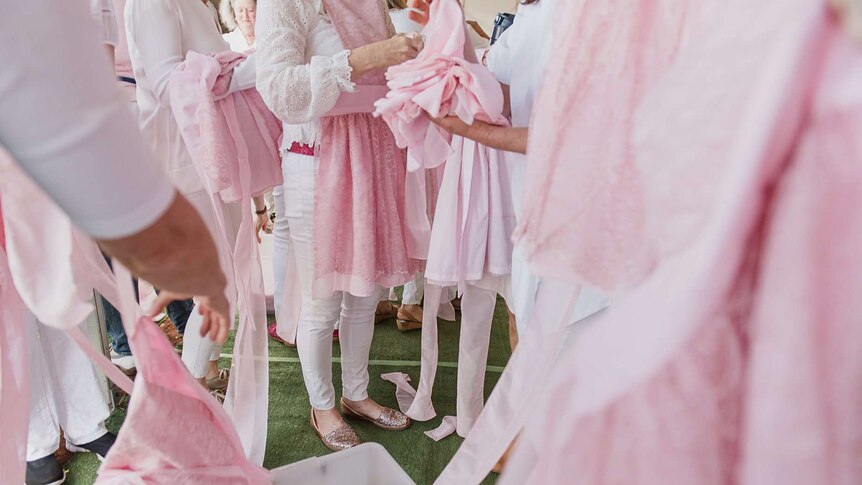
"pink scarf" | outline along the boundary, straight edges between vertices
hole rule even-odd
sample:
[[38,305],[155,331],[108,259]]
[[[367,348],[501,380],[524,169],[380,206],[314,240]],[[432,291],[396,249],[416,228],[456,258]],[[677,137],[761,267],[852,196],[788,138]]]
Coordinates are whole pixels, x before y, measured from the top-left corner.
[[[213,208],[219,228],[215,231],[223,268],[230,281],[228,293],[232,309],[239,308],[239,324],[235,341],[232,371],[224,407],[233,420],[249,458],[262,465],[266,446],[268,406],[268,357],[266,315],[261,262],[250,213],[250,201],[252,197],[283,183],[278,150],[281,125],[268,109],[255,89],[249,89],[226,95],[234,67],[246,56],[229,51],[209,56],[189,51],[186,59],[170,77],[171,106],[200,177],[211,194]],[[243,205],[242,218],[236,241],[226,240],[223,207],[217,197],[217,191],[224,202],[238,202]]]
[[[319,166],[316,178],[314,217],[315,246],[313,294],[317,297],[329,295],[334,291],[345,291],[357,296],[377,295],[380,287],[393,287],[410,281],[423,264],[409,255],[404,203],[406,153],[397,147],[393,135],[383,122],[373,118],[371,103],[385,91],[383,72],[372,72],[358,80],[359,89],[373,94],[360,99],[343,93],[338,105],[357,99],[362,102],[355,106],[339,109],[321,119]],[[324,0],[324,5],[345,48],[350,49],[388,38],[395,34],[383,3],[378,0]]]

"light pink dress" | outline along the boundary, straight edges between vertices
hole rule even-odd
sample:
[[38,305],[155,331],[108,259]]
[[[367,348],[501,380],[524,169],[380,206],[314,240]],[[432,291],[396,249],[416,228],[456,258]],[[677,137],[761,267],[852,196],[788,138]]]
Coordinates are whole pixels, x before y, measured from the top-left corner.
[[702,3],[692,35],[668,74],[646,98],[636,119],[635,165],[642,178],[646,225],[641,238],[652,243],[658,263],[654,272],[579,339],[554,377],[554,385],[538,407],[500,484],[548,483],[601,484],[862,484],[862,268],[862,220],[857,216],[862,199],[862,44],[852,42],[838,26],[825,1],[807,0],[747,2],[727,0]]

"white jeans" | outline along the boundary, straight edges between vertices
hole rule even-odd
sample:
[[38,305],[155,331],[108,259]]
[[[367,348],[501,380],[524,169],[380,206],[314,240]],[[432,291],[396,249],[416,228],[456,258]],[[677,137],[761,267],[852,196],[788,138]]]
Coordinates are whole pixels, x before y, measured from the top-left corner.
[[305,382],[311,405],[320,411],[335,408],[335,395],[332,379],[332,335],[336,322],[340,320],[339,338],[341,347],[343,396],[348,400],[357,401],[367,398],[369,352],[373,336],[375,311],[378,300],[378,296],[358,297],[342,292],[335,292],[326,298],[314,299],[311,291],[314,271],[313,218],[316,163],[314,157],[291,153],[284,155],[282,166],[284,178],[283,197],[284,216],[289,229],[285,228],[292,242],[301,284],[302,299],[297,337],[297,346]]
[[26,461],[33,461],[50,455],[59,449],[60,431],[61,427],[69,443],[79,445],[88,443],[108,432],[103,422],[109,417],[110,411],[102,391],[95,367],[72,339],[63,331],[46,326],[39,322],[33,314],[25,310],[23,316],[28,337],[29,347],[31,397],[29,417],[29,426]]
[[[209,362],[219,360],[221,347],[208,337],[199,335],[203,318],[195,308],[192,312],[187,322],[183,338],[182,360],[193,376],[198,379],[205,377]],[[214,239],[217,237],[217,224],[209,196],[204,191],[184,195],[201,216]],[[243,210],[250,210],[237,202],[236,204],[223,204],[225,220],[225,230],[231,249],[234,246]],[[229,267],[226,271],[233,271]]]

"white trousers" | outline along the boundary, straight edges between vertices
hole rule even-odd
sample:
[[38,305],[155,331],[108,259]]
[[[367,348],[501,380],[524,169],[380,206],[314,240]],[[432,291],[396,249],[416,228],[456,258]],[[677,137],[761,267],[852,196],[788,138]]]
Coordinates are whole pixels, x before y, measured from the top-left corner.
[[33,461],[52,454],[59,449],[60,431],[62,427],[68,443],[80,445],[91,442],[107,432],[104,423],[110,413],[95,367],[72,339],[63,331],[46,326],[39,322],[31,312],[25,310],[23,316],[28,337],[29,347],[31,397],[29,417],[29,426],[26,461]]
[[373,336],[375,311],[378,300],[378,296],[358,297],[342,292],[335,292],[328,297],[316,299],[312,296],[312,288],[314,268],[313,219],[316,166],[314,157],[291,153],[284,155],[282,166],[284,178],[283,195],[284,213],[288,226],[300,279],[302,298],[297,337],[297,346],[304,379],[312,407],[322,410],[335,408],[335,394],[332,379],[332,335],[336,322],[340,320],[339,338],[341,351],[343,395],[346,399],[355,401],[367,399],[369,353]]
[[274,251],[272,256],[273,262],[274,286],[273,296],[276,316],[280,314],[282,293],[284,288],[284,283],[288,258],[293,256],[289,254],[290,231],[288,222],[285,215],[284,194],[284,190],[283,185],[273,188],[272,193],[274,200],[274,208],[276,217],[272,232],[274,241]]
[[[194,308],[187,322],[183,338],[182,360],[193,376],[198,379],[205,377],[210,362],[219,360],[221,352],[221,347],[208,337],[199,335],[203,317]],[[209,196],[202,191],[184,195],[201,216],[214,239],[217,237],[217,224],[216,219]],[[237,203],[233,204],[223,204],[225,219],[225,231],[232,250],[239,228],[242,214],[241,210],[250,210],[250,208],[244,208],[242,204]],[[232,271],[232,268],[227,268],[226,271]]]

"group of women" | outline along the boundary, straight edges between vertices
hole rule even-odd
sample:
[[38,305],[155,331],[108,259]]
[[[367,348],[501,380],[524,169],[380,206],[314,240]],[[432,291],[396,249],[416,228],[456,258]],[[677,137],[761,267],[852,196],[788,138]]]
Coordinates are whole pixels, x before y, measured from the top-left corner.
[[[236,241],[242,220],[254,211],[256,232],[266,227],[275,204],[275,308],[280,319],[296,317],[292,327],[282,320],[269,333],[297,346],[310,403],[309,422],[326,446],[337,452],[362,443],[345,418],[360,419],[394,432],[435,415],[430,403],[436,315],[444,312],[453,286],[463,298],[457,417],[452,428],[468,440],[439,480],[444,483],[478,482],[513,441],[518,454],[507,479],[553,484],[581,474],[603,484],[667,478],[671,484],[708,476],[716,483],[735,483],[738,456],[761,452],[752,463],[776,463],[774,469],[752,467],[751,483],[762,483],[789,462],[762,452],[767,434],[753,434],[762,448],[742,446],[744,425],[769,423],[772,415],[753,405],[750,423],[738,420],[746,401],[771,402],[796,381],[751,356],[745,342],[763,343],[762,327],[777,336],[789,333],[758,321],[747,296],[755,295],[768,309],[784,308],[771,293],[755,291],[760,261],[771,262],[767,200],[780,207],[796,170],[818,155],[801,149],[801,160],[750,171],[800,132],[776,121],[781,113],[799,122],[832,158],[848,144],[851,117],[860,112],[840,64],[858,70],[859,46],[845,41],[846,32],[858,33],[860,10],[854,2],[795,0],[797,10],[782,12],[772,0],[761,5],[763,39],[729,35],[709,21],[713,16],[746,23],[744,2],[666,0],[635,8],[616,1],[603,5],[553,0],[522,0],[515,23],[487,50],[476,51],[466,35],[462,56],[475,68],[483,62],[498,83],[487,89],[503,96],[505,123],[422,114],[447,132],[448,156],[425,167],[413,164],[425,146],[398,147],[391,129],[374,114],[376,101],[388,92],[384,71],[419,57],[430,39],[418,33],[442,0],[412,0],[410,5],[369,0],[222,0],[222,21],[235,30],[223,37],[218,12],[209,0],[118,0],[119,48],[114,52],[122,85],[135,85],[135,104],[143,137],[175,188],[193,206],[213,240]],[[217,54],[232,50],[246,53],[221,65],[230,73],[218,96],[255,91],[282,126],[279,151],[281,176],[269,205],[263,193],[253,193],[252,207],[212,197],[171,99],[173,76],[196,53]],[[723,137],[730,161],[741,161],[752,146],[751,164],[730,165],[740,177],[713,199],[734,208],[736,188],[764,187],[743,194],[763,213],[761,223],[731,210],[719,211],[713,240],[690,227],[711,228],[699,212],[679,210],[675,194],[703,210],[712,192],[659,180],[633,166],[632,157],[647,166],[660,153],[671,158],[685,149],[667,150],[661,127],[642,120],[669,120],[661,110],[674,104],[672,82],[654,91],[667,74],[694,103],[699,86],[708,96],[721,91],[736,111],[716,111],[728,121],[746,110],[769,129]],[[432,308],[418,309],[421,297],[406,302],[396,316],[405,327],[423,327],[423,372],[415,400],[397,410],[382,406],[368,395],[368,366],[375,321],[387,313],[386,297],[393,286],[410,285],[415,296],[423,286],[423,272]],[[217,364],[224,327],[221,294],[210,292],[188,318],[182,359],[192,376],[216,397],[223,381],[244,377],[220,373]],[[830,469],[828,457],[787,448],[786,456],[817,457],[798,465],[804,478],[840,476],[851,482],[862,426],[851,426],[839,437],[833,422],[851,420],[832,400],[807,403],[815,411],[784,423],[807,422],[843,460]],[[503,295],[511,313],[514,356],[483,413],[482,390],[489,331],[497,294]],[[591,285],[619,289],[635,274],[645,283],[618,300],[579,349],[582,353],[547,378],[567,326],[607,307],[608,299]],[[729,81],[715,90],[697,56],[737,44],[775,55],[762,65],[727,64]],[[774,80],[805,65],[812,80],[785,95],[798,103],[760,118],[774,104],[757,81]],[[679,247],[668,248],[649,204],[668,208],[683,247],[705,248],[668,275]],[[28,450],[27,484],[60,483],[54,461],[44,456],[50,445]],[[846,264],[808,275],[833,285],[828,307],[808,307],[838,314],[852,306],[836,283]],[[727,372],[718,362],[785,380],[783,389],[742,389],[740,373]],[[99,417],[93,433],[66,436],[104,455],[113,442]],[[689,425],[664,434],[663,400],[678,404]],[[336,328],[341,348],[342,395],[337,406],[332,373],[332,343]],[[678,313],[659,303],[664,283],[690,298]],[[642,435],[669,446],[655,453],[646,440],[615,442],[633,421]],[[820,335],[810,350],[812,362],[845,343]],[[570,445],[578,468],[573,470],[564,453],[542,440],[545,432]],[[749,77],[755,97],[745,106],[734,82]],[[700,417],[690,402],[702,390],[710,416]],[[837,377],[822,391],[837,399],[846,394]],[[704,261],[714,269],[715,281],[704,284],[697,266]],[[789,357],[788,349],[807,349],[798,338],[770,354]],[[713,153],[701,152],[692,165],[722,150],[706,134],[699,146],[716,146]],[[715,129],[703,118],[704,132],[728,135],[735,124]],[[596,439],[587,445],[572,438],[575,426]],[[856,370],[852,363],[833,363],[842,379]],[[816,213],[815,196],[790,202]],[[661,452],[689,459],[662,467]],[[643,314],[656,331],[631,328]],[[827,57],[822,65],[801,54],[810,49]],[[568,156],[580,170],[572,181],[552,174],[571,174]],[[416,207],[427,207],[421,229],[416,231]],[[672,447],[681,443],[703,452],[698,457]],[[853,228],[832,231],[836,241],[845,241]],[[697,42],[694,28],[704,26],[709,41]],[[819,175],[839,193],[848,186]],[[670,196],[660,191],[667,186],[686,189]],[[108,27],[107,7],[94,10]],[[167,292],[158,302],[190,295]],[[698,335],[700,345],[676,345]],[[544,414],[531,417],[529,399]],[[827,125],[835,128],[836,138],[823,137]],[[634,125],[645,142],[633,145]],[[766,21],[786,16],[787,27]],[[625,329],[643,341],[627,342]],[[822,376],[833,369],[812,364]],[[229,281],[242,273],[228,267]],[[56,396],[35,396],[37,405]],[[611,362],[623,347],[632,351]],[[723,268],[718,255],[735,264]],[[573,148],[569,132],[583,145]],[[803,267],[806,254],[791,265]],[[600,227],[587,235],[588,222]],[[608,370],[607,383],[596,374]]]

